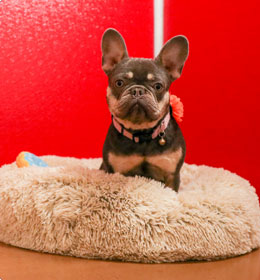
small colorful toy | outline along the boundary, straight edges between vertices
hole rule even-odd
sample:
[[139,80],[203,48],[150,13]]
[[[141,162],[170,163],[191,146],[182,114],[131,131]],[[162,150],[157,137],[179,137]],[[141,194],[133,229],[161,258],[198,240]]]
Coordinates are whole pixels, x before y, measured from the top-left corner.
[[31,153],[22,151],[19,155],[18,155],[16,159],[16,163],[19,168],[23,167],[34,166],[44,167],[48,167],[48,164],[41,159],[35,155]]

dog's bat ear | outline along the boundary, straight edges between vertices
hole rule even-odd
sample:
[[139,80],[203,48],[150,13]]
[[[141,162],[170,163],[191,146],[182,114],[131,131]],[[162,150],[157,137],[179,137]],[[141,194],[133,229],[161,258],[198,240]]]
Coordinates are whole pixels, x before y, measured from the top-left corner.
[[187,38],[184,36],[176,36],[174,37],[168,41],[166,43],[161,50],[159,54],[155,59],[155,61],[163,66],[169,73],[173,80],[175,80],[179,78],[182,72],[183,67],[186,60],[188,56],[189,48],[189,44]]
[[102,68],[107,75],[115,66],[118,63],[123,59],[128,57],[127,49],[123,38],[120,34],[119,32],[114,29],[110,28],[105,31],[102,38],[102,42],[101,46],[102,50]]

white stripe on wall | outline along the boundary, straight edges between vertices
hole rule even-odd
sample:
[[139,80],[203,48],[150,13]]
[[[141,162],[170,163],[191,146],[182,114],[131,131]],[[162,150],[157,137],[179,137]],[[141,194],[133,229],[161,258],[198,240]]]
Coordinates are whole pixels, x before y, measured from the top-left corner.
[[164,0],[154,0],[154,57],[156,57],[159,53],[159,52],[163,45],[164,35],[163,37],[164,21]]

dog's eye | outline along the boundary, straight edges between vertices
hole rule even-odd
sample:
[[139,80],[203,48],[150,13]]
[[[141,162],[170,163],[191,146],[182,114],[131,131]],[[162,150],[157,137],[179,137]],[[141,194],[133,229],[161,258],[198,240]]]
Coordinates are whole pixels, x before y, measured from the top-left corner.
[[123,80],[117,80],[115,83],[117,87],[122,87],[124,84]]
[[161,83],[157,83],[154,85],[154,89],[156,89],[158,91],[162,90],[163,86]]

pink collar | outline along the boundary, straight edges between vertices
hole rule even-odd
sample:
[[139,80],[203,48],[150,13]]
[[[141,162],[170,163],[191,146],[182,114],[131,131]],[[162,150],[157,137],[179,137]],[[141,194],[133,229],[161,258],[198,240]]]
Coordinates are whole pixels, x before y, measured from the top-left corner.
[[[136,135],[130,132],[113,116],[112,117],[113,125],[119,133],[132,140],[136,143],[139,143],[140,141],[141,136],[134,136]],[[171,116],[170,117],[170,112],[168,112],[161,122],[160,120],[159,122],[160,124],[155,126],[152,133],[150,137],[151,140],[154,139],[161,134],[164,134],[164,132],[166,129],[169,123]]]

